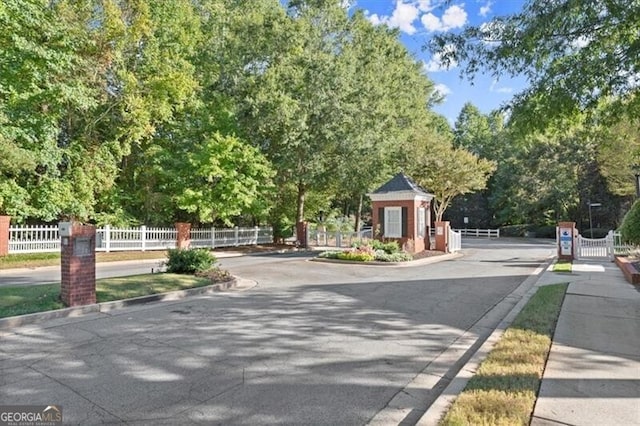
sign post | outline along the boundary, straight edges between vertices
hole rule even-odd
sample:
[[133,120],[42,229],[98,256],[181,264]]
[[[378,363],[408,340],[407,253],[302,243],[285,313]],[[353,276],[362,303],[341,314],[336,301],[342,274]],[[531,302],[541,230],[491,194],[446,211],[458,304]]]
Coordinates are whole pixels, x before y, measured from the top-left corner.
[[575,222],[559,222],[558,225],[557,237],[558,251],[558,258],[561,260],[565,260],[572,261],[574,258],[575,249],[574,244],[574,238],[576,234]]

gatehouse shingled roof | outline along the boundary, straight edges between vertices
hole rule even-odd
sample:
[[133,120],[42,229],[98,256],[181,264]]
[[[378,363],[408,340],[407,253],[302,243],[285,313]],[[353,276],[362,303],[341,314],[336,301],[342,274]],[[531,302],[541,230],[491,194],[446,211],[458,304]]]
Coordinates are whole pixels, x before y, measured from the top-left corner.
[[405,192],[409,191],[421,195],[432,195],[427,190],[423,188],[414,181],[409,177],[402,172],[401,172],[396,175],[390,180],[374,191],[372,194],[379,194],[397,192]]

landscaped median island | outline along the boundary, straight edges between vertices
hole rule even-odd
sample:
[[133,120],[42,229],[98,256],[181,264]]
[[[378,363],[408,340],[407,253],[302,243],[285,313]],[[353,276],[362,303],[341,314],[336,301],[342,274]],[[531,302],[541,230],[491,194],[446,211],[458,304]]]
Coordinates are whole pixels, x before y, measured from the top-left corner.
[[405,262],[431,256],[445,254],[441,252],[426,251],[412,255],[404,251],[400,250],[398,243],[394,241],[384,242],[377,240],[369,240],[355,243],[349,250],[343,250],[327,251],[320,253],[319,258],[324,259],[332,259],[357,262],[381,262],[392,263]]
[[465,389],[457,398],[440,424],[445,425],[489,424],[494,425],[528,425],[532,415],[560,310],[568,284],[557,284],[539,288],[479,367],[475,376],[470,380]]
[[553,272],[568,273],[572,272],[572,264],[570,261],[558,260],[553,266]]
[[[166,263],[168,272],[161,273],[102,279],[96,280],[96,298],[98,303],[129,299],[137,297],[207,286],[213,284],[227,282],[234,279],[229,273],[215,266],[216,259],[207,249],[192,249],[188,250],[170,250],[168,259]],[[61,309],[65,307],[60,298],[60,283],[39,285],[5,286],[0,287],[0,318]]]

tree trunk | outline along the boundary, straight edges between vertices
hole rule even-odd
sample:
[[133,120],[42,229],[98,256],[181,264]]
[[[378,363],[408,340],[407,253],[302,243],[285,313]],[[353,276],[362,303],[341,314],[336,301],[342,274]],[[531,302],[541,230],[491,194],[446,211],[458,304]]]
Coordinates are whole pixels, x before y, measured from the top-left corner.
[[355,220],[355,227],[354,231],[359,233],[360,229],[360,226],[362,213],[363,203],[363,195],[361,194],[359,198],[356,215]]
[[305,201],[306,189],[303,183],[299,182],[297,186],[298,191],[297,196],[297,206],[296,223],[304,221],[304,205]]

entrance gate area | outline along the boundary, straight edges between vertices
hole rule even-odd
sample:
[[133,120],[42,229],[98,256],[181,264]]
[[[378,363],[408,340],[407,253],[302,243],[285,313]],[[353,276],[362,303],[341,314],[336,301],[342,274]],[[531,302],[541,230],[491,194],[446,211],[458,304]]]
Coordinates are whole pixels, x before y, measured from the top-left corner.
[[588,238],[578,235],[575,241],[575,254],[577,259],[606,259],[613,260],[614,255],[628,254],[633,247],[622,243],[620,232],[616,231],[609,231],[606,237],[594,239]]

